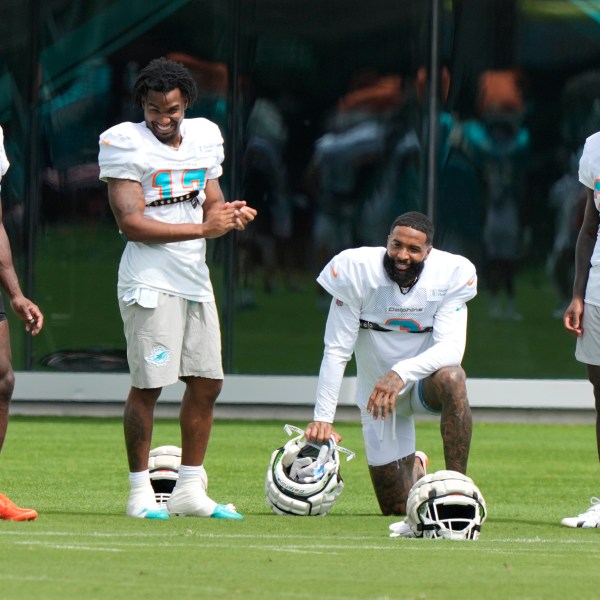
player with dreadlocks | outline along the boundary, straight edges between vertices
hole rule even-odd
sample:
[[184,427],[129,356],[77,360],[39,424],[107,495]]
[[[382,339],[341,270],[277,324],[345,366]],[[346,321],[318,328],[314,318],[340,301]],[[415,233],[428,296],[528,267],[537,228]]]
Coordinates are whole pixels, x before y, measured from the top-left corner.
[[[222,173],[223,139],[217,125],[204,118],[185,119],[185,112],[197,97],[196,85],[186,68],[177,62],[159,58],[149,63],[139,74],[134,85],[133,100],[143,110],[144,121],[140,123],[120,123],[101,134],[99,156],[100,178],[107,183],[110,205],[120,230],[127,242],[120,263],[118,277],[118,301],[124,324],[131,384],[124,412],[124,433],[130,473],[130,492],[125,514],[132,517],[165,519],[171,514],[189,516],[242,519],[231,504],[218,504],[206,494],[206,475],[203,465],[212,425],[214,404],[222,388],[223,378],[219,321],[206,258],[206,239],[221,237],[234,229],[241,230],[254,219],[257,212],[241,200],[225,202],[218,180]],[[180,415],[182,455],[177,484],[167,503],[167,510],[158,507],[149,478],[148,462],[152,436],[154,409],[163,386],[176,383],[179,378],[185,383]]]

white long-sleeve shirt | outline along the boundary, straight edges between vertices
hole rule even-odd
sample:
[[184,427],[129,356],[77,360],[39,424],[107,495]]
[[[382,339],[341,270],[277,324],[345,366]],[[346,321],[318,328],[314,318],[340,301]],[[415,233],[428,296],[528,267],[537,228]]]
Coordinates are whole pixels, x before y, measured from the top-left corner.
[[[477,281],[475,266],[464,257],[432,249],[417,282],[407,294],[402,294],[398,285],[389,279],[383,266],[383,259],[386,249],[366,247],[344,251],[332,259],[317,278],[318,283],[333,296],[325,331],[325,348],[320,370],[314,416],[315,421],[333,422],[346,364],[354,352],[357,364],[357,380],[356,403],[364,408],[378,379],[392,368],[406,384],[425,378],[445,366],[460,365],[466,345],[467,315],[466,302],[476,295]],[[361,319],[387,331],[360,328]]]

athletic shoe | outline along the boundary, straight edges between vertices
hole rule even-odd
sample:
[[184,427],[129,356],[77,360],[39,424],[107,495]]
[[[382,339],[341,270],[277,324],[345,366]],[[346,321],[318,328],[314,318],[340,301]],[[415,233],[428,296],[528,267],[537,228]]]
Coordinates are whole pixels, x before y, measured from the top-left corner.
[[575,517],[563,518],[560,525],[573,528],[596,528],[600,527],[600,499],[596,497],[590,497],[591,506],[584,512]]
[[38,515],[37,511],[30,509],[20,508],[9,499],[6,495],[0,494],[0,519],[5,520],[19,521],[34,520]]
[[388,527],[392,533],[390,533],[390,537],[393,538],[401,537],[408,538],[413,538],[417,537],[405,520],[394,523],[393,523]]
[[427,475],[427,471],[429,462],[428,457],[424,452],[420,451],[416,450],[418,451],[415,451],[415,457],[419,458],[421,462],[425,472]]
[[206,517],[224,519],[242,520],[243,516],[237,512],[235,507],[231,504],[218,504],[207,496],[205,492],[197,485],[188,485],[176,486],[167,502],[167,509],[169,514],[179,516]]
[[144,487],[131,489],[128,500],[126,510],[126,515],[130,517],[139,518],[165,520],[169,518],[168,512],[157,504],[152,486],[142,486]]

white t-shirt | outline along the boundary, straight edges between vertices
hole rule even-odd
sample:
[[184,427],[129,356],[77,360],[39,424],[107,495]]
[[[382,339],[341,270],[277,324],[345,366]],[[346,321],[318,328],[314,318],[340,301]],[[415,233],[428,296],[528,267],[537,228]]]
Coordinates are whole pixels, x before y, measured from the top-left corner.
[[[600,133],[595,133],[586,140],[579,165],[579,181],[593,191],[594,202],[598,211],[600,212]],[[595,305],[600,306],[600,244],[599,242],[600,230],[597,235],[596,241],[591,260],[591,266],[587,285],[586,289],[585,302]]]
[[[317,278],[318,283],[333,296],[325,333],[325,349],[319,376],[314,417],[317,421],[333,422],[345,367],[354,352],[357,364],[357,382],[356,403],[364,408],[377,380],[392,368],[407,384],[424,378],[445,366],[460,365],[466,342],[467,308],[465,303],[477,294],[477,277],[474,265],[464,257],[433,249],[426,260],[424,268],[417,282],[407,294],[402,294],[398,285],[389,279],[383,266],[384,248],[363,247],[344,251],[332,259]],[[389,331],[360,328],[361,319]]]
[[[141,182],[147,206],[144,213],[147,218],[168,223],[202,223],[206,181],[222,176],[223,139],[217,125],[206,119],[184,119],[181,124],[182,142],[179,148],[174,148],[159,141],[144,123],[120,123],[101,134],[99,145],[100,180],[105,181],[109,178],[126,179]],[[118,298],[130,297],[145,289],[171,294],[195,301],[211,301],[214,296],[205,257],[207,241],[202,238],[183,242],[160,243],[127,242],[120,262],[118,280]],[[200,191],[197,204],[187,201],[161,206],[148,206],[152,201],[184,195],[196,189]]]
[[1,188],[1,180],[3,176],[4,176],[8,169],[10,164],[8,160],[7,156],[5,152],[4,145],[3,131],[0,125],[0,190]]

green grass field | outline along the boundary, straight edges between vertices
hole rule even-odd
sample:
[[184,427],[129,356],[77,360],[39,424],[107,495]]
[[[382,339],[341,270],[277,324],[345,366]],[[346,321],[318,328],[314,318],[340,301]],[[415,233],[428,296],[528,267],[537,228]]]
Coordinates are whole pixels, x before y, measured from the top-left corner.
[[[219,501],[233,501],[246,518],[241,522],[183,518],[148,522],[125,517],[127,474],[120,419],[13,418],[0,462],[0,490],[41,512],[36,522],[0,522],[0,598],[27,600],[186,598],[337,599],[555,599],[563,598],[594,599],[599,597],[600,530],[574,530],[559,527],[560,518],[586,509],[590,496],[600,492],[593,425],[545,425],[476,423],[469,472],[485,496],[490,514],[478,542],[389,539],[388,524],[399,519],[380,516],[371,488],[358,424],[340,424],[344,445],[357,452],[356,459],[341,466],[346,488],[331,514],[321,518],[280,517],[270,513],[264,502],[264,476],[271,451],[288,439],[281,422],[220,421],[215,424],[206,463],[210,495]],[[418,446],[430,455],[430,471],[443,468],[437,422],[422,422],[417,425]],[[178,424],[171,419],[156,422],[153,445],[179,444]]]

